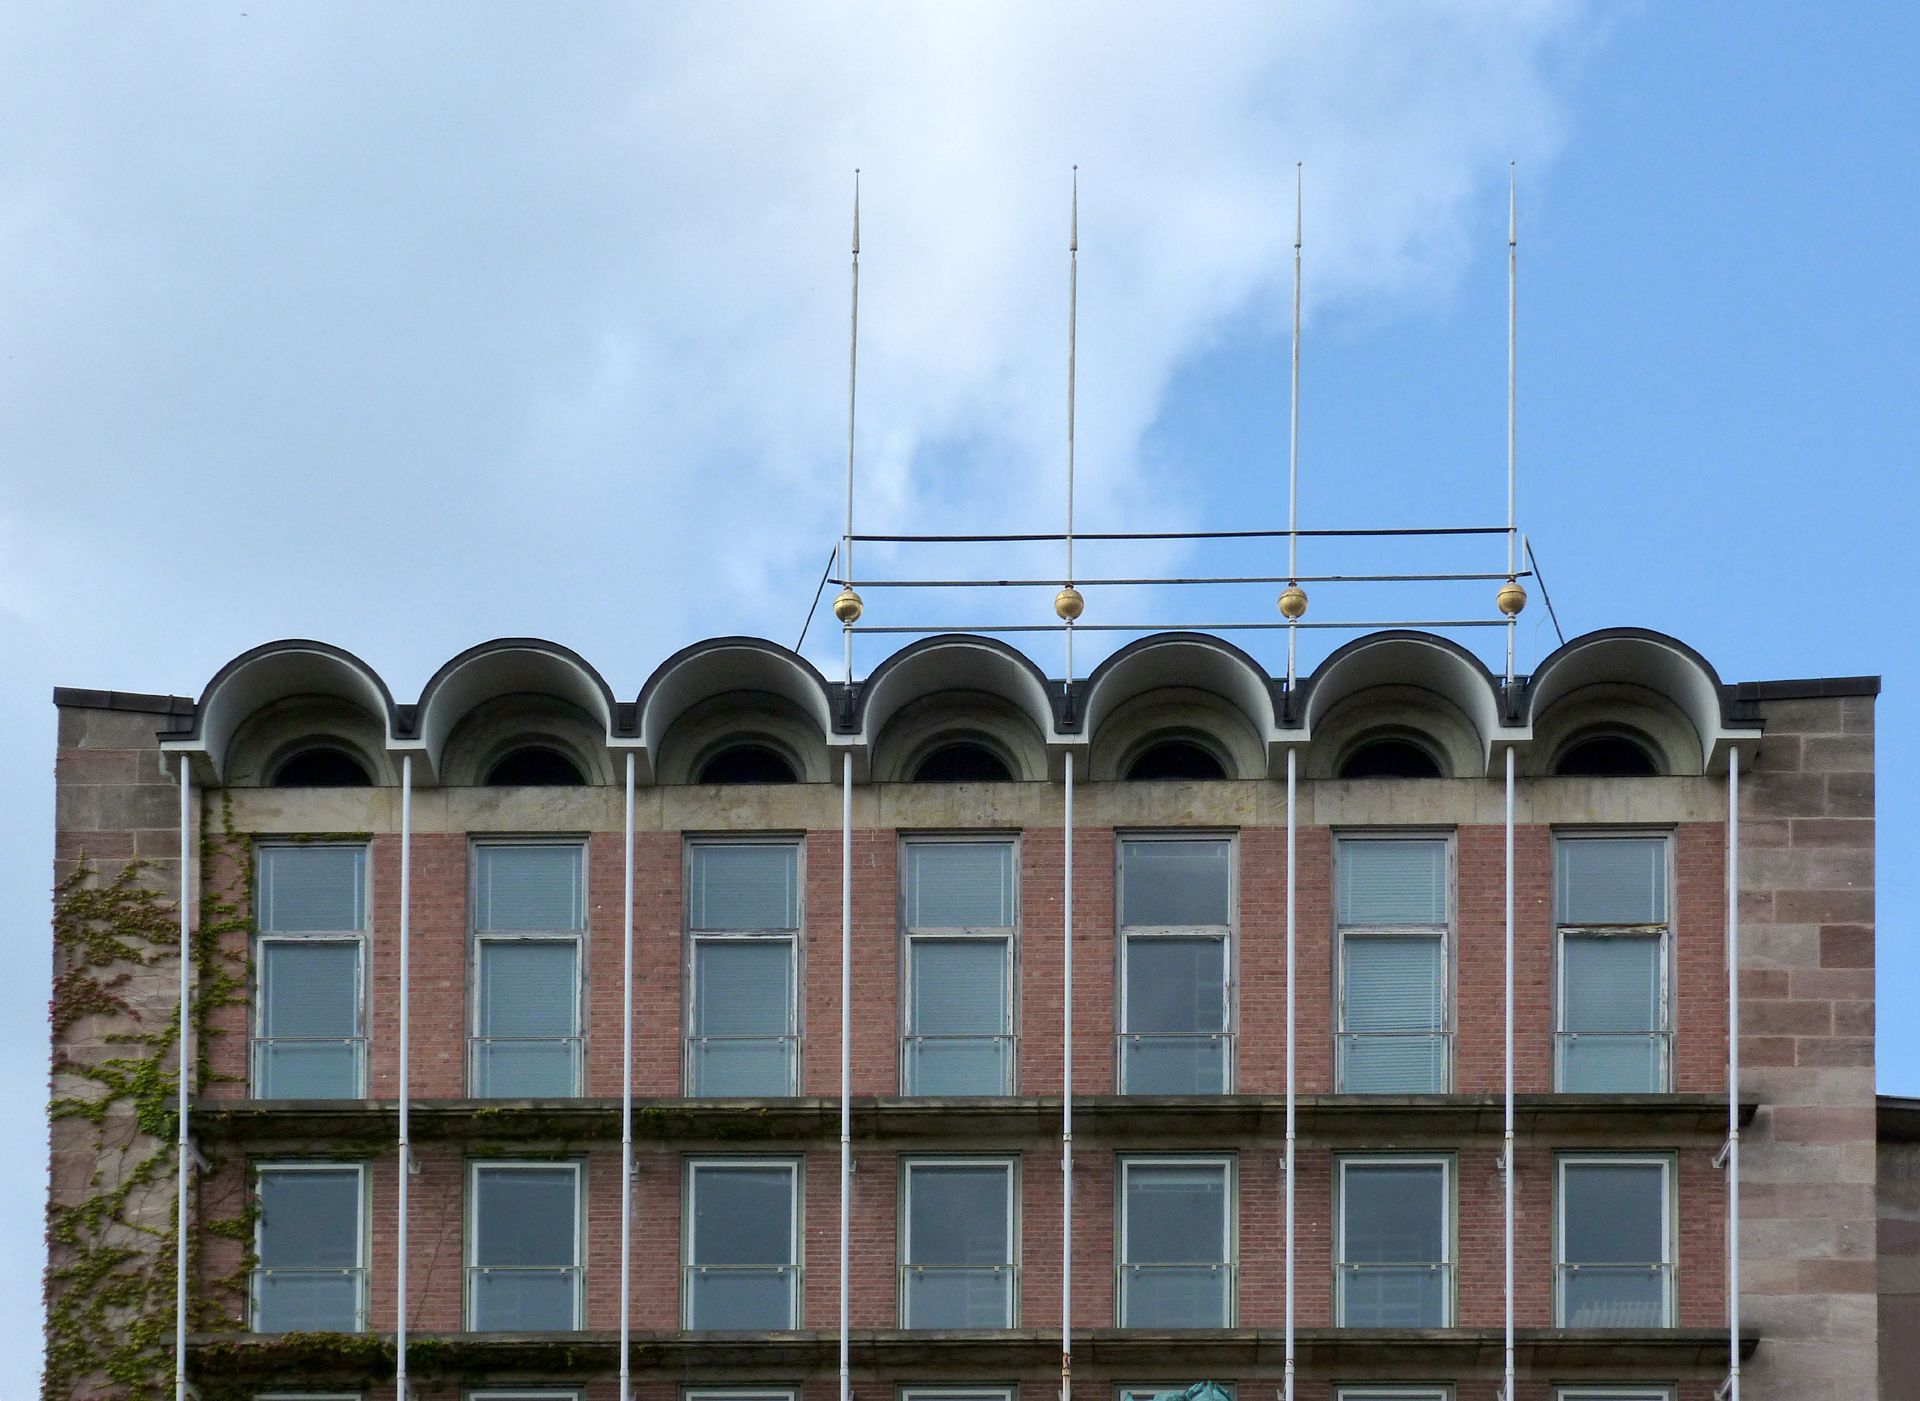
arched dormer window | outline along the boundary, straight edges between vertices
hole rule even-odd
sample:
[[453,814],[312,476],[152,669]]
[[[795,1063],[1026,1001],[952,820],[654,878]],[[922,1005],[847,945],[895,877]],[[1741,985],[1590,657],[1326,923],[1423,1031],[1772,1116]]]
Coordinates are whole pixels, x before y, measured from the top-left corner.
[[326,788],[357,788],[373,786],[371,776],[360,760],[345,750],[325,745],[300,749],[278,765],[269,786],[279,788],[305,787]]
[[1194,740],[1183,738],[1167,738],[1150,743],[1133,758],[1126,769],[1125,778],[1130,781],[1184,780],[1189,781],[1224,780],[1229,776],[1225,765],[1214,752]]
[[1577,738],[1562,751],[1555,763],[1553,772],[1560,776],[1605,777],[1644,777],[1659,776],[1660,768],[1649,748],[1638,740],[1622,733],[1600,733]]
[[766,744],[748,742],[729,745],[715,752],[700,765],[695,782],[706,784],[791,784],[798,781],[794,766],[784,755]]
[[1342,779],[1406,778],[1440,778],[1443,773],[1439,762],[1430,750],[1412,739],[1396,736],[1382,736],[1363,741],[1350,751],[1341,764],[1337,776]]
[[522,786],[577,786],[586,783],[581,769],[571,758],[551,746],[534,744],[521,746],[511,750],[495,762],[485,775],[484,786],[495,787]]
[[911,781],[929,783],[982,782],[1002,782],[1012,780],[1012,771],[1006,760],[986,745],[973,740],[959,740],[940,745],[927,753],[912,770]]

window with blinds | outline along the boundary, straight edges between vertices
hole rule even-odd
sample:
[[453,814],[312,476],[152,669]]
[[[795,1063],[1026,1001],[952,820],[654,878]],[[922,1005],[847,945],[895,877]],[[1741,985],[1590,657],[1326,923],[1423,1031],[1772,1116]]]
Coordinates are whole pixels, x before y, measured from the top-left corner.
[[906,989],[902,1041],[902,1082],[905,1095],[996,1096],[1014,1092],[1013,944],[1016,919],[1015,848],[1011,841],[913,840],[903,847],[902,911],[904,924]]
[[1666,836],[1562,836],[1555,842],[1555,899],[1559,944],[1555,1045],[1556,1088],[1566,1093],[1660,1093],[1669,1088],[1671,1055],[1669,876],[1670,852]]
[[1013,1327],[1018,1274],[1015,1247],[1014,1165],[1010,1159],[907,1160],[904,1165],[900,1234],[900,1326],[911,1329],[1001,1329]]
[[787,1330],[798,1326],[799,1276],[798,1204],[799,1166],[794,1160],[739,1158],[688,1162],[683,1222],[684,1326],[690,1330]]
[[1225,837],[1128,838],[1119,843],[1119,909],[1121,948],[1118,1047],[1120,1092],[1136,1094],[1220,1094],[1231,1089],[1233,1065],[1233,1005],[1231,971],[1233,911],[1233,842]]
[[1235,1235],[1233,1209],[1233,1164],[1230,1158],[1122,1158],[1117,1299],[1120,1326],[1138,1328],[1221,1328],[1233,1326],[1235,1303]]
[[1672,1159],[1666,1156],[1564,1155],[1558,1160],[1558,1205],[1556,1239],[1556,1326],[1572,1328],[1659,1328],[1673,1325],[1673,1268]]
[[291,844],[261,846],[257,849],[254,1031],[251,1058],[254,1097],[264,1099],[350,1099],[365,1095],[364,957],[367,920],[367,849],[364,845]]
[[1344,1093],[1436,1093],[1448,1090],[1451,1064],[1448,947],[1452,919],[1450,841],[1445,837],[1346,837],[1337,843],[1337,899],[1339,930],[1337,1089]]
[[690,843],[686,856],[688,969],[688,994],[685,1072],[688,1094],[705,1097],[783,1097],[797,1093],[797,960],[800,921],[799,848],[795,842],[701,841]]
[[1450,1326],[1453,1311],[1452,1162],[1448,1157],[1368,1156],[1337,1158],[1336,1273],[1336,1323],[1346,1327],[1438,1328]]
[[256,1176],[255,1265],[251,1272],[250,1313],[254,1332],[361,1331],[366,1327],[366,1245],[365,1176],[362,1164],[304,1163],[260,1164]]
[[467,1327],[472,1331],[534,1332],[578,1330],[582,1314],[581,1166],[573,1162],[490,1162],[471,1165],[468,1234]]
[[488,843],[474,846],[473,1000],[470,1074],[473,1095],[483,1098],[566,1097],[579,1094],[581,1050],[581,957],[585,924],[584,845],[577,843]]

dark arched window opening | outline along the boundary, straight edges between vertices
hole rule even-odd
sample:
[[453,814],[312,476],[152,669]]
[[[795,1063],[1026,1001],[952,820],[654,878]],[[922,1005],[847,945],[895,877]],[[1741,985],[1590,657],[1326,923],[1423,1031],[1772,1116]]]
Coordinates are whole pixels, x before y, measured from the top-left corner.
[[1563,753],[1554,770],[1560,776],[1617,777],[1658,776],[1659,770],[1652,756],[1642,745],[1624,736],[1604,734],[1576,742]]
[[484,780],[486,786],[577,786],[585,783],[585,778],[577,764],[561,752],[547,746],[529,745],[513,750],[494,764]]
[[916,767],[911,781],[940,783],[1009,781],[1013,776],[1006,761],[984,745],[969,741],[961,741],[943,745],[926,755]]
[[1125,776],[1129,780],[1221,780],[1228,777],[1225,767],[1217,756],[1198,743],[1184,739],[1166,739],[1151,744],[1132,761]]
[[296,753],[281,764],[274,775],[271,786],[278,787],[356,788],[373,786],[371,776],[359,760],[342,750],[329,747],[316,747]]
[[696,782],[708,784],[791,784],[798,781],[793,765],[782,755],[766,745],[750,743],[731,745],[712,755],[701,765]]
[[1437,778],[1442,776],[1439,764],[1431,753],[1412,741],[1395,738],[1382,738],[1363,743],[1350,754],[1342,765],[1338,777],[1345,779],[1395,778]]

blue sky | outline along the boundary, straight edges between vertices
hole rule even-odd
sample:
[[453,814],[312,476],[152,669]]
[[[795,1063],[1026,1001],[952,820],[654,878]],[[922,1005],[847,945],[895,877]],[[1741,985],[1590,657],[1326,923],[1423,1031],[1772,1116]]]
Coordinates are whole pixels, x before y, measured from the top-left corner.
[[[1521,508],[1567,631],[1642,623],[1693,642],[1731,679],[1880,672],[1882,1087],[1920,1094],[1920,1025],[1897,1013],[1920,974],[1907,914],[1915,905],[1917,664],[1905,606],[1914,595],[1920,299],[1909,245],[1920,218],[1920,17],[1910,5],[1449,4],[907,8],[304,7],[254,3],[138,11],[76,3],[19,16],[0,48],[0,641],[10,662],[0,687],[0,911],[17,953],[0,995],[0,1101],[18,1124],[42,1119],[54,684],[194,693],[225,658],[272,636],[323,636],[364,654],[408,697],[444,658],[486,636],[533,632],[577,646],[630,696],[658,659],[693,637],[737,630],[791,641],[839,523],[848,172],[866,167],[861,526],[1052,530],[1060,515],[1067,168],[1083,167],[1079,518],[1084,529],[1282,524],[1287,296],[1293,162],[1307,163],[1307,289],[1302,525],[1493,523],[1503,512],[1505,172],[1521,175]],[[37,1351],[38,1278],[23,1268],[0,1280],[0,1397],[29,1395]],[[0,1253],[37,1259],[44,1158],[34,1149],[0,1169]],[[1170,619],[1189,606],[1269,618],[1269,589],[1240,599],[1093,598],[1095,615]],[[1316,591],[1314,611],[1488,609],[1479,591],[1386,600]],[[1128,565],[1272,572],[1271,556],[1137,553]],[[1308,552],[1304,568],[1413,567],[1414,553]],[[1522,630],[1523,666],[1551,646],[1537,598]],[[1468,569],[1499,564],[1469,550],[1418,556]]]

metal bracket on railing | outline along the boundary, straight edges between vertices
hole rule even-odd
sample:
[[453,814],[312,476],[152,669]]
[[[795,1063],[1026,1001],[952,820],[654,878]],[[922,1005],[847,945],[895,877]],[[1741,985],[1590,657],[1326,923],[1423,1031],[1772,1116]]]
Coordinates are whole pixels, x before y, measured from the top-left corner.
[[1736,1393],[1739,1379],[1739,1372],[1736,1368],[1728,1374],[1721,1384],[1714,1390],[1715,1401],[1726,1401]]
[[421,1162],[410,1143],[406,1149],[406,1165],[409,1176],[420,1176],[423,1170]]
[[186,1145],[188,1160],[199,1172],[206,1173],[212,1170],[211,1162],[200,1152],[195,1141],[189,1140]]

